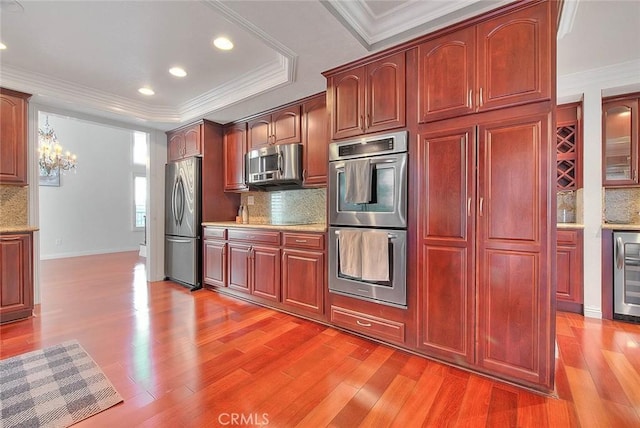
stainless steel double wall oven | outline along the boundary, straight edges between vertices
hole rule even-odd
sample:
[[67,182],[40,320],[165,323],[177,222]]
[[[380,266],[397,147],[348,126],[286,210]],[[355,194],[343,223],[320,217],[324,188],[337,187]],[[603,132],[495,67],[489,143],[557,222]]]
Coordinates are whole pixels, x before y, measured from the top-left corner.
[[[329,150],[329,287],[330,292],[398,307],[406,307],[407,209],[407,131],[364,137],[356,139],[331,143]],[[341,260],[341,236],[353,235],[353,232],[361,233],[374,232],[386,233],[388,247],[382,254],[388,254],[388,279],[366,279],[345,273],[345,260]],[[353,202],[349,195],[349,186],[364,187],[369,196],[363,201]],[[358,161],[365,163],[363,174],[354,178],[347,176],[347,169],[353,168],[349,163]]]

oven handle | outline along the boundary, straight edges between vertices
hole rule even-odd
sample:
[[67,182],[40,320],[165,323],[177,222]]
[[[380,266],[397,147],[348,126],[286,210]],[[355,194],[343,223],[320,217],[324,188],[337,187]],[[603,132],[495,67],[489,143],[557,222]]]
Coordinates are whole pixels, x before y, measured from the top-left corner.
[[[380,164],[397,163],[399,159],[392,158],[388,158],[386,159],[372,159],[370,160],[370,164],[375,165]],[[336,163],[334,164],[336,169],[339,170],[343,170],[345,167],[345,162],[339,162],[341,163]]]
[[622,269],[624,264],[624,246],[623,241],[621,237],[617,237],[616,254],[616,264],[618,269]]
[[[394,239],[398,238],[398,235],[390,233],[388,234],[387,235],[389,239]],[[337,235],[340,235],[340,231],[336,230],[334,233]]]

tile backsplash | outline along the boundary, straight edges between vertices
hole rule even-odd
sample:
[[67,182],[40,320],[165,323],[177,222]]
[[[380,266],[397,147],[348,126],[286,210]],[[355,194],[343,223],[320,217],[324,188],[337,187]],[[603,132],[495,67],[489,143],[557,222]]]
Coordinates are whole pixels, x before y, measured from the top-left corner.
[[23,187],[19,186],[0,185],[0,226],[4,227],[19,226],[27,225],[28,219],[28,214],[27,210],[28,204],[28,186]]
[[614,189],[604,189],[604,202],[603,221],[609,223],[636,224],[640,224],[640,188],[618,188]]
[[[326,189],[303,189],[268,192],[249,192],[241,194],[241,201],[248,209],[250,224],[305,224],[326,223]],[[248,202],[252,196],[254,204],[249,206]]]

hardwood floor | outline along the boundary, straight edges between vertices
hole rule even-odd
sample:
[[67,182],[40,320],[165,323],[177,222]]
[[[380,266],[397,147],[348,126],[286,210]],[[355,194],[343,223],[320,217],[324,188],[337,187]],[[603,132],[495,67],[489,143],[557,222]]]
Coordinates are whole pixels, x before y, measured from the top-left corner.
[[89,352],[124,398],[124,402],[77,425],[81,427],[123,426],[172,427],[258,426],[281,427],[413,427],[417,426],[506,427],[640,427],[640,325],[583,318],[575,314],[559,313],[557,317],[557,339],[559,347],[556,375],[558,399],[543,396],[379,344],[327,327],[204,290],[193,292],[171,282],[147,283],[143,261],[134,252],[42,261],[42,302],[32,319],[0,326],[1,359],[75,338]]

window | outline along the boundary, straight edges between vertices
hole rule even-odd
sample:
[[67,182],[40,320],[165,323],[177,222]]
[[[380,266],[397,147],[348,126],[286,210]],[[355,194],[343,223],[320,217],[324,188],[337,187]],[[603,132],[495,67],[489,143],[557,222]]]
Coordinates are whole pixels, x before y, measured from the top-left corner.
[[134,178],[134,190],[135,212],[135,219],[134,228],[144,228],[146,221],[146,195],[147,181],[146,176],[140,176],[136,175]]
[[132,153],[133,173],[134,207],[133,214],[134,212],[133,223],[134,229],[144,229],[146,225],[147,182],[146,173],[147,158],[148,134],[143,132],[133,132]]

